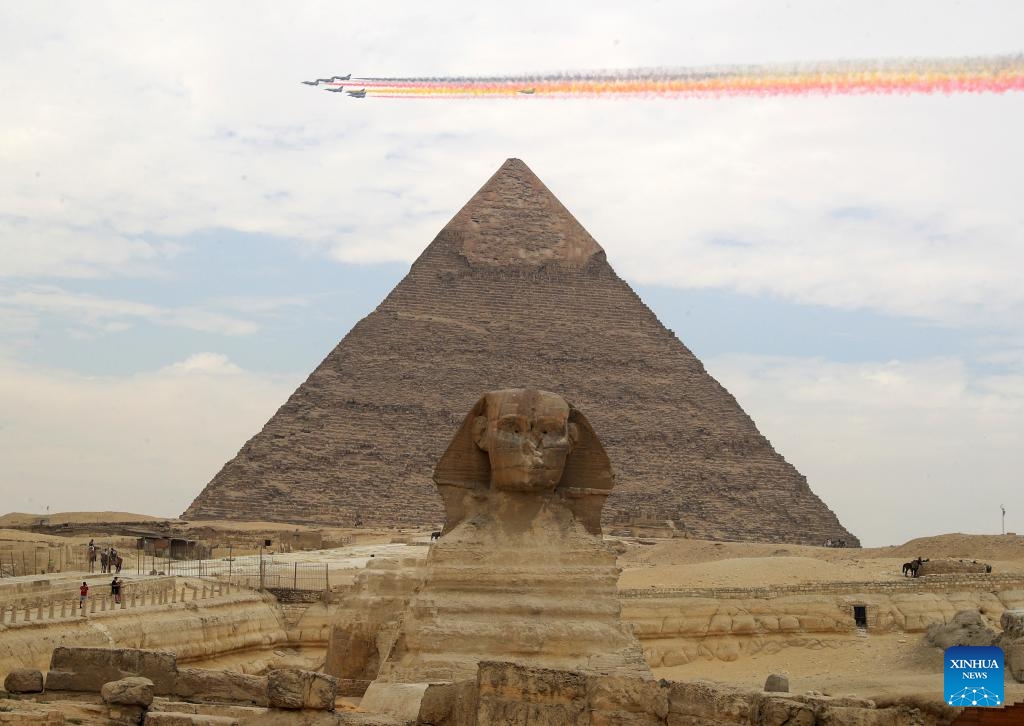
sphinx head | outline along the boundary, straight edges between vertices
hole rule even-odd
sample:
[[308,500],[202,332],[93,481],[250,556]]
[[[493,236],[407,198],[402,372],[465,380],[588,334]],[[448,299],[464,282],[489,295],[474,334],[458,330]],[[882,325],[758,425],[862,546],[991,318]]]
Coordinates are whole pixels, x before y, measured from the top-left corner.
[[485,412],[473,419],[473,438],[477,447],[487,453],[490,466],[490,489],[495,490],[538,492],[552,492],[562,479],[566,461],[579,435],[577,425],[570,422],[570,406],[556,394],[530,389],[511,391],[496,391],[485,395]]
[[586,418],[557,394],[533,389],[506,389],[486,393],[471,410],[435,469],[434,479],[445,502],[447,532],[474,511],[486,509],[489,497],[496,494],[545,497],[560,500],[592,533],[600,533],[600,510],[613,485],[613,476],[607,456]]

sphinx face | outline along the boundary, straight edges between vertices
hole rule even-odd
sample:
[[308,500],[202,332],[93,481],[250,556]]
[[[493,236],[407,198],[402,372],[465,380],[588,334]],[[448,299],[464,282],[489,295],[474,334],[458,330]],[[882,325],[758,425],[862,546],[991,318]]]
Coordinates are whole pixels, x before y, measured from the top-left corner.
[[477,439],[478,446],[488,452],[491,468],[491,488],[501,490],[536,492],[553,491],[561,479],[567,457],[572,447],[571,425],[569,421],[570,408],[566,402],[556,395],[530,391],[538,395],[505,396],[490,402],[487,418],[481,417]]

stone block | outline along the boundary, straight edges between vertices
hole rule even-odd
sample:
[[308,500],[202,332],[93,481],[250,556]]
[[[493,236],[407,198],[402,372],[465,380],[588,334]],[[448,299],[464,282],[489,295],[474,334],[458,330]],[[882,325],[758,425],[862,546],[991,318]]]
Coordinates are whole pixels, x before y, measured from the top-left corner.
[[172,693],[177,674],[176,659],[174,653],[163,651],[121,648],[71,647],[61,647],[54,648],[46,681],[47,690],[81,691],[98,693],[105,683],[131,676],[141,676],[152,680],[155,693]]
[[751,701],[751,722],[763,726],[815,726],[816,718],[813,707],[808,704],[791,699],[761,694],[755,694]]
[[765,685],[763,690],[766,692],[776,692],[789,693],[789,680],[787,675],[783,674],[770,674],[766,680]]
[[267,692],[267,678],[228,671],[211,670],[196,668],[183,668],[178,670],[178,677],[174,685],[173,695],[188,700],[201,702],[252,705],[266,707],[268,703]]
[[144,726],[239,726],[239,720],[231,717],[174,712],[147,712],[144,722]]
[[154,696],[154,684],[149,678],[133,676],[106,683],[101,688],[101,696],[105,703],[110,704],[127,705],[147,707],[152,703]]
[[137,726],[143,722],[146,711],[144,707],[136,705],[114,704],[108,704],[107,709],[107,723],[111,726]]
[[435,726],[477,726],[477,685],[475,680],[466,680],[455,683],[437,684],[429,684],[420,702],[420,711],[417,717],[417,723],[428,724]]
[[694,723],[749,724],[753,691],[737,687],[701,681],[674,682],[669,685],[669,713],[667,721],[670,726],[688,726]]
[[273,708],[333,710],[338,691],[338,680],[326,674],[298,669],[277,669],[269,672],[267,676],[267,691],[268,705]]
[[38,693],[43,691],[43,675],[39,670],[20,668],[11,671],[6,677],[4,681],[4,690],[13,694]]
[[618,677],[610,676],[591,679],[591,688],[588,694],[588,704],[592,726],[662,726],[668,715],[668,703],[669,683],[628,677]]
[[1024,639],[1024,609],[1004,610],[1000,619],[1000,624],[1003,631],[1002,638],[1013,640]]
[[391,683],[376,681],[369,686],[360,704],[361,708],[367,711],[384,714],[404,722],[414,721],[419,713],[423,696],[428,686],[428,683]]

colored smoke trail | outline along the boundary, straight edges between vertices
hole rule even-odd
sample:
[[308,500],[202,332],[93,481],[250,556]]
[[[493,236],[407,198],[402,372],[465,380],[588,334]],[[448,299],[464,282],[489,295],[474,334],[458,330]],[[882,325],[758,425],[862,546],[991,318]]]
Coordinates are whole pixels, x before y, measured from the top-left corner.
[[595,97],[652,97],[709,98],[733,96],[764,96],[1003,93],[1024,90],[1024,55],[949,59],[913,60],[876,60],[784,65],[736,66],[678,69],[641,69],[616,72],[492,77],[414,77],[404,78],[360,77],[324,83],[330,91],[345,91],[349,96],[387,98],[504,98],[535,97],[562,98]]

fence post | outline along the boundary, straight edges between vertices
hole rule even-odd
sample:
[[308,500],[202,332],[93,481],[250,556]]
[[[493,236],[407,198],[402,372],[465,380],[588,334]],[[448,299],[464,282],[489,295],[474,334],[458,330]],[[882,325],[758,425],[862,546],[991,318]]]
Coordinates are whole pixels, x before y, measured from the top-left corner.
[[297,569],[298,563],[296,562],[294,563],[293,574],[293,589],[297,589]]

